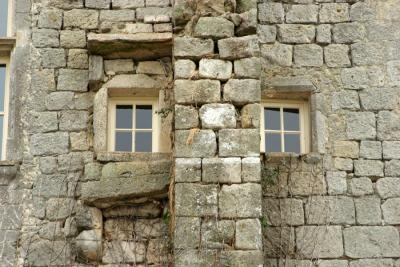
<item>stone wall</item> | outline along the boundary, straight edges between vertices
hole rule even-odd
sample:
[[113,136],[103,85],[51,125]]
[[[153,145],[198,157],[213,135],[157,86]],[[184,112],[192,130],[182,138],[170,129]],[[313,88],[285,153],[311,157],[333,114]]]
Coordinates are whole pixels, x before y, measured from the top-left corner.
[[266,157],[263,177],[264,249],[266,266],[352,266],[397,266],[399,256],[398,209],[395,204],[399,195],[398,186],[400,182],[399,176],[398,147],[399,76],[398,67],[400,57],[399,50],[399,1],[311,1],[262,1],[258,5],[259,24],[258,33],[261,46],[263,72],[262,77],[263,96],[274,95],[299,98],[305,87],[313,87],[308,93],[311,100],[313,151],[318,153],[304,158]]

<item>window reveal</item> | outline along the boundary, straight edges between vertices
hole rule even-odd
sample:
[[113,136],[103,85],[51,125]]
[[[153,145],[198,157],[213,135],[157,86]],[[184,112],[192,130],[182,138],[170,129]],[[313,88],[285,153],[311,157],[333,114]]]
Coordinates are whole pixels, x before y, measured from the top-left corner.
[[8,0],[1,0],[0,3],[0,37],[5,37],[7,36],[8,28],[8,8],[9,10],[8,4]]

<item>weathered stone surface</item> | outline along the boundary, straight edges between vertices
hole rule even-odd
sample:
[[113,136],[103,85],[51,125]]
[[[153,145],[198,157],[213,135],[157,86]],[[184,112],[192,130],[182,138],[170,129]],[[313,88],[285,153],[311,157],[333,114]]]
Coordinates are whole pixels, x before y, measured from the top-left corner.
[[176,224],[174,236],[174,248],[177,249],[198,248],[200,244],[200,233],[201,223],[200,218],[196,217],[188,218],[190,217],[176,217]]
[[301,172],[293,172],[289,177],[288,183],[289,183],[290,192],[294,195],[302,196],[326,194],[326,185],[324,177],[321,173]]
[[305,44],[303,45],[298,45],[294,46],[294,63],[299,66],[308,67],[318,67],[323,65],[323,50],[320,46],[313,44]]
[[243,58],[250,57],[256,57],[260,55],[260,51],[258,43],[257,35],[251,35],[247,36],[241,37],[236,37],[218,40],[218,48],[220,55],[220,59],[230,59],[230,60]]
[[200,108],[199,112],[202,125],[203,128],[212,129],[236,128],[236,111],[234,106],[230,104],[205,104]]
[[224,101],[231,102],[235,104],[241,105],[254,102],[259,102],[261,98],[261,88],[259,80],[247,79],[230,79],[225,85],[223,91],[223,97]]
[[195,75],[196,68],[196,64],[192,61],[191,60],[181,59],[183,60],[179,60],[175,61],[175,66],[174,70],[175,78],[178,79],[182,79],[189,78]]
[[174,56],[180,58],[180,57],[195,58],[200,58],[214,53],[214,42],[210,39],[203,39],[187,37],[180,37],[174,39]]
[[179,130],[175,132],[175,157],[212,157],[216,154],[217,146],[216,141],[216,137],[215,133],[211,130],[198,130],[195,129],[191,130]]
[[303,225],[305,221],[304,216],[303,202],[298,199],[269,199],[267,198],[263,200],[264,216],[267,216],[269,223],[274,226],[294,226]]
[[400,142],[398,141],[385,141],[382,143],[383,153],[383,158],[386,159],[400,159]]
[[354,161],[354,165],[355,173],[356,176],[366,176],[383,177],[383,171],[384,165],[383,167],[383,162],[375,160],[361,160],[363,159]]
[[69,146],[69,138],[68,133],[62,132],[55,132],[57,133],[34,134],[31,138],[31,148],[33,155],[50,155],[67,153]]
[[67,65],[69,68],[82,69],[88,69],[89,63],[88,55],[86,50],[82,49],[70,49],[68,53],[68,58]]
[[[236,30],[236,35],[239,36],[243,36],[255,34],[257,33],[257,22],[258,24],[257,15],[257,9],[255,8],[240,14],[239,16],[241,20],[241,22],[239,26]],[[255,0],[250,0],[253,1]]]
[[360,145],[360,157],[368,159],[381,159],[382,157],[382,147],[381,142],[377,141],[362,141]]
[[380,257],[397,257],[400,255],[399,238],[399,234],[395,227],[387,226],[374,226],[366,227],[357,226],[344,229],[343,231],[345,251],[345,255],[351,258]]
[[113,8],[122,9],[128,9],[132,8],[145,7],[145,0],[112,0],[112,2]]
[[261,53],[263,58],[266,62],[268,65],[277,66],[291,66],[292,64],[293,50],[293,46],[291,45],[282,44],[278,43],[276,43],[272,45],[262,45],[261,49]]
[[352,198],[343,196],[316,196],[314,197],[310,197],[308,202],[305,207],[306,207],[305,213],[307,214],[306,219],[308,224],[319,224],[317,225],[326,224],[355,224],[355,210],[353,200]]
[[142,90],[149,95],[157,95],[157,93],[160,88],[161,84],[151,77],[145,74],[120,74],[122,75],[117,75],[113,77],[113,78],[103,85],[104,88],[119,89],[127,89],[125,90],[133,89],[136,91],[140,91]]
[[85,6],[90,8],[101,9],[109,9],[110,7],[111,0],[89,0],[85,1]]
[[146,249],[145,245],[142,243],[134,241],[135,242],[127,241],[112,241],[110,242],[105,242],[104,247],[104,252],[102,260],[103,263],[112,263],[116,264],[123,263],[140,263],[144,262]]
[[46,218],[51,221],[62,220],[72,215],[74,206],[74,199],[66,198],[52,198],[47,201],[46,206]]
[[376,134],[376,123],[375,114],[368,112],[349,112],[346,117],[347,125],[347,134],[348,138],[356,140],[361,140],[375,138]]
[[220,100],[221,91],[220,93],[220,82],[213,80],[200,80],[196,81],[188,80],[176,80],[174,85],[174,89],[175,99],[177,103],[183,103],[181,104],[190,103],[196,104],[217,102]]
[[398,94],[395,90],[388,88],[374,88],[372,89],[367,89],[360,92],[360,98],[362,107],[366,110],[378,110],[393,109],[397,106],[398,98]]
[[71,264],[71,247],[63,241],[57,241],[41,240],[39,241],[33,242],[30,246],[29,252],[26,259],[27,264],[34,266],[41,266],[51,264],[63,265],[64,264]]
[[331,43],[332,38],[331,35],[331,25],[327,24],[321,24],[316,27],[316,42],[319,43],[323,44],[327,44]]
[[257,29],[258,37],[260,43],[271,43],[275,42],[277,33],[277,30],[275,25],[258,25]]
[[400,115],[394,112],[384,111],[380,111],[377,117],[377,135],[379,140],[393,140],[395,141],[400,139]]
[[248,58],[237,60],[234,61],[234,69],[235,77],[238,78],[251,78],[256,79],[260,77],[261,71],[261,65],[260,58],[256,57],[251,57],[253,58]]
[[200,182],[201,180],[201,159],[199,158],[179,158],[175,160],[175,182]]
[[333,155],[339,157],[358,158],[359,154],[359,145],[357,142],[353,141],[337,141],[335,142],[334,143],[334,148],[333,146],[334,152],[333,150]]
[[235,243],[235,249],[252,250],[262,250],[262,240],[261,225],[259,219],[250,219],[240,220],[236,222]]
[[315,37],[315,26],[311,25],[307,25],[287,24],[281,24],[283,25],[278,25],[278,40],[279,40],[284,43],[310,43],[314,41]]
[[307,258],[337,258],[343,256],[344,251],[343,248],[342,230],[340,226],[303,226],[296,229],[296,237],[297,235],[296,244],[299,251]]
[[62,11],[57,9],[45,9],[40,12],[38,22],[38,26],[42,28],[62,29],[61,28],[62,24]]
[[248,104],[243,107],[241,111],[241,118],[240,116],[242,128],[259,128],[260,126],[260,116],[261,118],[260,111],[261,107],[260,104]]
[[349,12],[349,5],[346,3],[325,3],[327,4],[322,4],[321,7],[319,17],[321,22],[324,23],[331,23],[344,22],[349,21],[350,17]]
[[58,47],[59,45],[59,35],[58,31],[50,29],[38,29],[32,32],[32,41],[35,47]]
[[345,172],[336,172],[328,171],[326,174],[326,178],[328,189],[328,194],[331,195],[335,195],[346,194],[347,192],[347,183],[346,179],[347,177],[347,173]]
[[65,131],[75,131],[84,130],[88,128],[87,124],[89,119],[89,115],[87,111],[78,111],[73,110],[69,111],[63,111],[61,112],[59,120],[60,120],[59,126],[60,130]]
[[61,47],[68,48],[85,48],[86,46],[86,36],[85,31],[81,30],[64,30],[60,32],[60,43]]
[[141,61],[143,62],[139,62],[136,72],[140,74],[140,73],[154,75],[167,75],[166,70],[162,63],[159,61]]
[[41,59],[41,63],[42,67],[47,68],[54,68],[65,67],[66,65],[66,58],[65,51],[64,49],[54,48],[42,48],[41,50],[40,48]]
[[215,250],[210,250],[202,249],[204,250],[194,249],[187,249],[185,250],[179,250],[180,252],[179,254],[175,252],[174,254],[175,258],[174,259],[174,263],[176,267],[195,266],[209,266],[213,264],[215,262],[215,258],[217,257]]
[[78,252],[79,256],[84,258],[88,260],[96,261],[100,261],[102,256],[102,235],[101,230],[90,230],[88,231],[82,231],[76,238],[76,245]]
[[391,267],[393,266],[393,262],[392,259],[359,259],[361,260],[357,260],[351,261],[349,266],[352,267],[371,267],[375,266],[386,267]]
[[258,15],[260,22],[264,22],[273,24],[274,23],[283,23],[284,21],[284,16],[285,14],[282,3],[274,2],[270,2],[266,3],[262,3],[258,5]]
[[324,48],[324,58],[326,63],[328,67],[347,67],[351,66],[351,62],[349,56],[349,54],[350,50],[348,46],[344,45],[335,44],[331,44]]
[[177,105],[175,105],[175,129],[185,129],[198,128],[199,124],[199,117],[198,112],[196,108],[191,106]]
[[219,156],[226,157],[234,157],[241,156],[241,157],[258,156],[259,155],[260,147],[260,134],[258,129],[224,129],[219,131]]
[[202,160],[202,181],[209,183],[241,183],[241,158],[206,158]]
[[400,197],[400,178],[388,177],[387,177],[379,179],[376,183],[376,186],[377,192],[381,198],[385,199],[388,198],[396,197]]
[[243,184],[223,185],[221,190],[219,194],[219,215],[224,218],[245,218],[250,217],[259,218],[261,215],[261,186],[258,184],[248,183]]
[[319,261],[319,267],[348,267],[348,261],[346,260],[323,260]]
[[382,63],[384,58],[384,53],[379,43],[370,42],[366,43],[359,42],[351,45],[351,49],[353,64],[359,66],[368,65],[372,65]]
[[392,176],[396,177],[400,176],[400,160],[390,160],[385,162],[385,175],[388,176]]
[[201,228],[201,240],[202,244],[207,248],[222,248],[226,244],[232,244],[234,239],[235,233],[235,222],[230,220],[226,220],[212,219],[213,218],[203,221]]
[[383,218],[386,224],[393,225],[398,225],[400,221],[400,212],[398,208],[400,203],[400,198],[393,198],[385,201],[382,205]]
[[356,219],[358,224],[363,225],[378,225],[382,223],[382,221],[381,216],[382,218],[380,203],[381,203],[379,198],[375,197],[364,197],[360,198],[355,198],[354,200],[356,211]]
[[207,185],[193,184],[184,183],[180,184],[175,184],[175,211],[177,216],[213,216],[217,215],[218,211],[218,189],[217,185]]
[[371,179],[370,179],[366,177],[362,177],[358,178],[355,178],[351,179],[350,183],[349,188],[350,193],[355,196],[360,196],[372,194],[374,193],[373,187]]
[[100,11],[100,20],[102,21],[106,20],[118,22],[131,21],[135,21],[135,16],[136,14],[134,10],[103,10],[105,11]]
[[343,90],[338,92],[334,92],[332,96],[332,109],[335,110],[343,109],[356,110],[360,109],[359,96],[359,95],[356,91],[348,90]]
[[201,17],[198,21],[194,29],[194,36],[196,37],[217,39],[233,37],[234,33],[234,24],[230,21],[224,18],[220,17]]
[[226,61],[213,59],[201,59],[199,65],[199,74],[201,78],[206,78],[223,80],[227,80],[231,78],[232,72],[232,64],[230,61]]
[[[104,63],[104,71],[107,73],[115,73],[117,74],[122,73],[133,72],[134,70],[134,62],[130,59],[119,59],[115,60],[105,60]],[[140,72],[139,72],[137,73],[142,73]]]
[[286,22],[289,23],[316,23],[318,19],[318,5],[314,5],[310,4],[311,5],[292,5],[286,14]]
[[99,15],[98,11],[93,10],[75,9],[65,12],[64,13],[64,27],[77,27],[83,29],[93,29],[97,28],[98,24]]
[[365,38],[366,34],[366,32],[365,28],[362,24],[355,22],[351,23],[345,23],[335,24],[333,27],[332,31],[333,35],[333,39],[335,43],[353,43],[361,41]]
[[259,158],[257,157],[250,157],[246,158],[242,158],[242,178],[243,182],[259,182],[261,179],[261,163]]
[[59,74],[57,88],[57,90],[64,91],[73,91],[84,92],[88,90],[88,72],[89,71],[85,70],[60,69]]

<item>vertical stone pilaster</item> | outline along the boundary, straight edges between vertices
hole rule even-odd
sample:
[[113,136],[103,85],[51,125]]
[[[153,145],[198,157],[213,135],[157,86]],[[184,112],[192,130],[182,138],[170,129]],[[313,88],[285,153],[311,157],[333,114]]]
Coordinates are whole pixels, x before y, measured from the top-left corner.
[[180,1],[174,5],[175,34],[174,39],[175,79],[174,85],[175,105],[175,143],[174,147],[175,167],[174,203],[175,203],[174,255],[176,267],[192,266],[263,266],[261,223],[259,219],[262,215],[261,208],[262,195],[260,181],[260,103],[261,99],[260,78],[260,52],[256,33],[257,13],[255,1],[243,1],[238,4],[224,0],[206,1],[199,0],[194,3],[190,1]]

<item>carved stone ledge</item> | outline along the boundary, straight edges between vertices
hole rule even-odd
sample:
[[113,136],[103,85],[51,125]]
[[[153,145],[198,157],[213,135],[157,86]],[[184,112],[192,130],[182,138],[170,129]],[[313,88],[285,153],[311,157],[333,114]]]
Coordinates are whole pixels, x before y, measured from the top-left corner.
[[6,37],[4,38],[0,38],[0,56],[6,56],[10,55],[10,54],[16,43],[16,38],[10,37]]
[[10,182],[15,178],[19,168],[19,163],[16,161],[0,161],[0,185],[9,185]]

